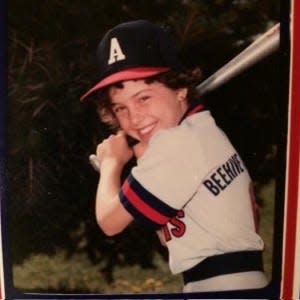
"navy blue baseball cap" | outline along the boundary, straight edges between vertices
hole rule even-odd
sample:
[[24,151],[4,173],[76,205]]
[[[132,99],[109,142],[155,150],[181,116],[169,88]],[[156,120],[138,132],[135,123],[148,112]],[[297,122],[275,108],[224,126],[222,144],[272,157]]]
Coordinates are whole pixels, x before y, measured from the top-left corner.
[[127,80],[147,78],[158,74],[172,70],[179,70],[183,68],[179,58],[177,45],[173,36],[160,26],[145,20],[138,20],[120,24],[108,31],[99,44],[97,50],[97,56],[99,68],[99,81],[79,99],[83,101],[94,93],[102,88],[117,82]]

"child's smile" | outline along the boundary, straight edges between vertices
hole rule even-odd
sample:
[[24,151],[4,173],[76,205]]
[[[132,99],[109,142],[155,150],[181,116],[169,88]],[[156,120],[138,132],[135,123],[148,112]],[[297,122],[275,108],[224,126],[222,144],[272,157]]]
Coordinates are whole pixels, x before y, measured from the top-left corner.
[[112,105],[113,111],[122,129],[128,134],[144,142],[148,142],[153,135],[159,130],[176,126],[183,115],[187,108],[187,105],[185,97],[186,93],[186,89],[171,90],[171,89],[158,82],[154,82],[150,84],[146,84],[143,80],[133,80],[123,82],[123,88],[112,87],[110,90],[110,96],[112,100]]

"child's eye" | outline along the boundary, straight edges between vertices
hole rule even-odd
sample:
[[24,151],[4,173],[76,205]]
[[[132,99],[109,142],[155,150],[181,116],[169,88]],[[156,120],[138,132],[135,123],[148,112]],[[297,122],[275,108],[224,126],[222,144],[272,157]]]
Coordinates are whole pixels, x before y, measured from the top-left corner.
[[120,113],[125,110],[125,107],[121,106],[117,106],[113,108],[113,110],[115,114]]
[[151,97],[147,95],[144,96],[141,96],[140,98],[140,102],[145,102],[146,101]]

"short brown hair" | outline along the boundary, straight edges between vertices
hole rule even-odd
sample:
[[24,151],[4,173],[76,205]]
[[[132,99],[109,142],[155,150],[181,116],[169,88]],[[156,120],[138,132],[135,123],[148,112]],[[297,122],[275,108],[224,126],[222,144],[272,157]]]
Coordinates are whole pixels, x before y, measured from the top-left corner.
[[[159,82],[163,84],[167,87],[174,90],[181,88],[187,88],[188,90],[187,99],[190,104],[194,100],[196,100],[199,96],[196,87],[202,77],[202,73],[200,69],[196,67],[196,69],[180,72],[172,70],[167,72],[163,73],[150,77],[144,79],[145,83],[150,84],[154,82]],[[109,87],[123,88],[123,82],[118,82],[102,89],[96,93],[96,97],[94,99],[96,106],[98,114],[102,122],[106,123],[111,129],[115,130],[119,128],[119,125],[112,109],[111,104],[111,100],[109,94]]]

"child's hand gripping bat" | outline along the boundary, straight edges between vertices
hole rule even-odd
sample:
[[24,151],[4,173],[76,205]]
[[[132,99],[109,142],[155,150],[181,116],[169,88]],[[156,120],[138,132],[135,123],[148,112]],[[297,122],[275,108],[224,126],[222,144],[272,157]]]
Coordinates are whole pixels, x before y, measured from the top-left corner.
[[[98,172],[100,172],[100,165],[96,155],[95,154],[91,154],[89,157],[89,161],[93,168]],[[140,142],[136,139],[128,135],[125,136],[125,137],[127,141],[129,147],[131,148]]]

